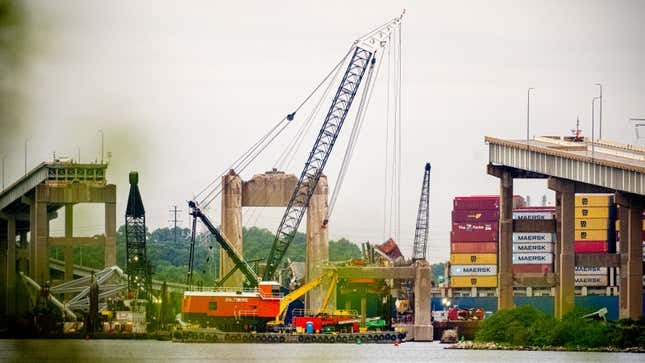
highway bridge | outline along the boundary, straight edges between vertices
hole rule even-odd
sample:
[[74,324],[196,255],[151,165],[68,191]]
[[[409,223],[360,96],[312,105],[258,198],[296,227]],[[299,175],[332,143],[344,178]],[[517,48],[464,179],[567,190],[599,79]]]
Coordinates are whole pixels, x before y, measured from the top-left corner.
[[[574,272],[576,264],[584,266],[619,266],[619,318],[637,318],[643,314],[642,213],[645,206],[645,149],[641,147],[602,140],[578,139],[571,137],[538,137],[528,140],[509,140],[492,137],[484,137],[489,149],[488,174],[500,178],[500,220],[498,282],[498,305],[500,309],[513,307],[513,282],[544,280],[545,286],[555,286],[555,315],[560,318],[574,307]],[[575,226],[575,193],[612,193],[621,211],[620,216],[621,244],[617,254],[574,255]],[[513,231],[536,232],[557,232],[554,260],[555,274],[539,276],[528,274],[512,274],[512,235]],[[556,192],[556,223],[551,226],[532,221],[512,221],[513,180],[517,178],[535,178],[548,179],[548,188]]]

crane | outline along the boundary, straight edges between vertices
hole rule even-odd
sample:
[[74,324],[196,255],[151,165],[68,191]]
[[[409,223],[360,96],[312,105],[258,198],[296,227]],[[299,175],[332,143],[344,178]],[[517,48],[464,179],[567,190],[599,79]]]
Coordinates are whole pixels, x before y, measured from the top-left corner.
[[431,164],[427,162],[424,169],[424,176],[422,185],[417,217],[413,255],[413,261],[422,260],[426,259],[427,244],[429,228],[429,198],[430,178]]
[[258,286],[259,278],[255,272],[243,257],[241,253],[217,230],[205,214],[202,213],[200,208],[195,201],[189,201],[190,215],[193,215],[193,221],[190,245],[189,260],[189,267],[187,279],[187,284],[190,288],[192,284],[192,278],[194,258],[194,250],[196,230],[196,220],[199,218],[215,238],[219,244],[227,253],[229,257],[233,260],[235,267],[216,283],[215,287],[220,287],[238,268],[246,278],[249,285],[254,286]]
[[312,195],[318,183],[331,152],[363,79],[368,66],[370,77],[376,63],[376,53],[379,47],[384,47],[387,43],[394,27],[399,25],[403,14],[397,17],[360,38],[353,44],[353,52],[341,82],[337,90],[319,133],[288,203],[286,209],[279,226],[267,262],[263,276],[263,280],[271,280],[288,248],[296,234]]
[[319,310],[319,312],[323,312],[327,307],[329,301],[338,281],[338,277],[335,271],[330,270],[322,276],[310,281],[283,297],[280,303],[278,314],[276,314],[275,321],[269,323],[270,325],[279,326],[284,325],[284,321],[287,311],[287,309],[290,303],[296,300],[306,293],[320,285],[325,279],[330,279],[330,284],[327,290],[325,297]]

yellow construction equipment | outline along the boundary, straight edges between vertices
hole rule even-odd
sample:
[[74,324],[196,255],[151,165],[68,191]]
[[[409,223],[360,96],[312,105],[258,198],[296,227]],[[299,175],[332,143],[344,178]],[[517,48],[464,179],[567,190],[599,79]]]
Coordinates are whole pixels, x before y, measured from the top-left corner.
[[330,284],[322,304],[319,310],[319,312],[326,310],[327,305],[336,286],[338,277],[335,271],[331,270],[320,277],[312,280],[306,283],[285,296],[281,299],[279,310],[277,315],[275,321],[267,323],[270,325],[284,325],[284,321],[288,306],[292,302],[296,300],[306,293],[320,285],[325,279],[330,279]]

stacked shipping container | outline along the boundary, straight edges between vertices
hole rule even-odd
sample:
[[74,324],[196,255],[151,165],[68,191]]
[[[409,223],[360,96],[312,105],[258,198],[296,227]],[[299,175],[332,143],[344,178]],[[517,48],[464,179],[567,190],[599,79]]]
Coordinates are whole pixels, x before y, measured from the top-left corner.
[[[612,253],[616,251],[616,233],[615,229],[616,209],[614,202],[614,196],[610,194],[576,194],[575,199],[575,243],[574,248],[576,254],[593,253]],[[575,271],[575,286],[600,287],[608,286],[609,269],[605,266],[584,267],[576,266]]]
[[[467,197],[455,197],[454,202],[454,209],[452,213],[451,248],[451,268],[450,272],[451,278],[450,286],[454,288],[481,287],[497,287],[497,256],[499,209],[499,196],[469,196]],[[513,202],[515,206],[523,204],[523,198],[515,196]]]
[[[545,273],[553,271],[553,256],[555,237],[553,233],[529,233],[515,232],[513,235],[513,273]],[[526,207],[513,210],[513,219],[544,220],[551,220],[555,218],[555,207]]]

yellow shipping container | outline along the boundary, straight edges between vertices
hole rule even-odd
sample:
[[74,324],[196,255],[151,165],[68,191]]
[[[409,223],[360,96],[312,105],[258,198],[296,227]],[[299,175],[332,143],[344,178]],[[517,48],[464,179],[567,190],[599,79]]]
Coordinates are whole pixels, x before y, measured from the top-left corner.
[[607,207],[575,207],[575,218],[581,219],[592,218],[608,218],[610,209]]
[[610,220],[606,218],[596,218],[598,219],[590,218],[576,218],[575,223],[575,230],[607,230],[610,226]]
[[[615,227],[616,231],[620,231],[620,220],[616,220],[615,225]],[[645,220],[642,227],[642,230],[645,231]]]
[[452,276],[450,286],[454,288],[475,287],[497,287],[497,276]]
[[575,241],[608,241],[608,230],[581,230],[575,229]]
[[450,254],[450,260],[451,264],[455,265],[470,264],[497,264],[497,254]]
[[610,206],[614,204],[614,196],[611,194],[579,194],[575,196],[575,205],[580,207],[584,206],[593,207],[605,207]]

